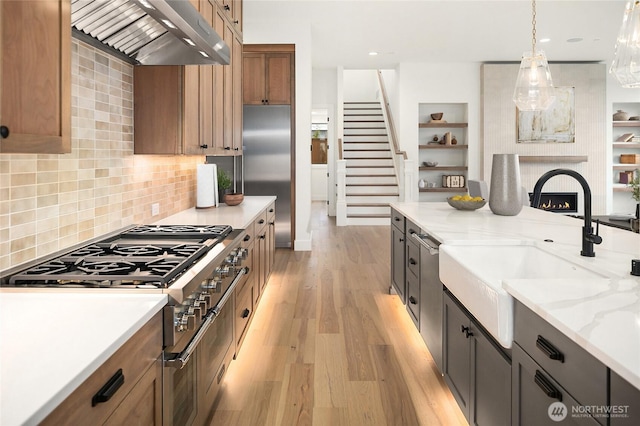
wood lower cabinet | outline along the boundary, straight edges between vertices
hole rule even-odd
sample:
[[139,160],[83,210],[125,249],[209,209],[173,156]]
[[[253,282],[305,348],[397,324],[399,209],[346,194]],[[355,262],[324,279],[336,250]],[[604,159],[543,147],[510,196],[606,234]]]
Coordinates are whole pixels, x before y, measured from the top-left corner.
[[[85,424],[90,419],[91,424],[113,424],[162,425],[162,314],[158,313],[119,349],[48,416],[41,425],[74,425]],[[102,391],[106,384],[122,382],[119,388],[112,392]],[[107,401],[95,404],[91,403],[98,394],[111,395]]]
[[39,153],[54,154],[71,152],[71,21],[70,2],[66,0],[43,0],[39,1],[0,1],[0,10],[0,87],[0,153]]
[[[291,105],[293,91],[293,50],[285,46],[271,45],[262,45],[258,48],[254,45],[246,45],[244,49],[243,72],[243,94],[244,104],[251,105]],[[288,49],[292,52],[277,52],[278,49]],[[263,52],[270,49],[272,52]]]
[[511,425],[511,365],[509,357],[475,321],[449,292],[445,292],[443,308],[443,369],[446,381],[457,402],[470,424],[492,426]]

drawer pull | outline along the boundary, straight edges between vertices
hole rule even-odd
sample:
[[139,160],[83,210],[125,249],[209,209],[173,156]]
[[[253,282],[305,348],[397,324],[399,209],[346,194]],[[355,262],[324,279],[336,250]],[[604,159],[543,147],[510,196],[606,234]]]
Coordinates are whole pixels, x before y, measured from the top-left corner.
[[412,265],[416,265],[417,263],[415,259],[411,258],[410,257],[409,262]]
[[124,383],[125,378],[124,377],[122,369],[119,369],[107,382],[92,398],[92,406],[96,406],[97,404],[109,401],[112,397]]
[[418,304],[417,303],[417,299],[416,301],[415,297],[411,296],[409,298],[409,302],[414,305]]
[[263,219],[261,219],[257,222],[260,224],[264,224],[265,222],[265,220]]
[[251,236],[250,235],[246,235],[243,240],[244,241],[246,242],[250,240],[251,238]]
[[269,208],[269,213],[273,213],[274,211],[274,210],[272,207],[270,210]]
[[542,373],[537,369],[534,378],[535,383],[540,387],[547,396],[553,399],[557,399],[558,401],[562,401],[562,393],[556,389]]
[[466,338],[470,338],[469,337],[474,335],[472,331],[470,331],[470,327],[467,327],[463,325],[461,325],[461,332],[465,333]]
[[250,314],[250,310],[247,308],[246,308],[242,311],[241,318],[247,318]]
[[398,222],[401,220],[399,217],[395,216],[394,219],[397,223]]
[[563,353],[558,350],[549,342],[542,336],[538,334],[536,342],[536,346],[550,359],[559,361],[564,364],[564,357]]

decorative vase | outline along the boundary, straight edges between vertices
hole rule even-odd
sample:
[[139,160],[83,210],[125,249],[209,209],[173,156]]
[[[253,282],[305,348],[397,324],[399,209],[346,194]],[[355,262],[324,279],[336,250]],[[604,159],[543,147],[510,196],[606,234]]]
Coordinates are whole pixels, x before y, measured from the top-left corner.
[[523,207],[521,179],[519,165],[519,156],[516,154],[494,154],[491,175],[491,181],[489,193],[489,207],[494,214],[505,216],[514,216],[519,214]]
[[623,111],[624,110],[617,110],[617,112],[613,114],[613,121],[626,121],[629,119],[629,115],[628,113]]
[[227,193],[223,195],[224,203],[228,205],[229,206],[235,206],[241,204],[245,196],[241,193]]

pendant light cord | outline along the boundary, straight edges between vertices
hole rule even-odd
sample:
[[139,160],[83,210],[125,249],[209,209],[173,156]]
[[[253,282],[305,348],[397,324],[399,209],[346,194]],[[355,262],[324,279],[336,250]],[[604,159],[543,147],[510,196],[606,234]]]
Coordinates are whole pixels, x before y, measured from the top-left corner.
[[536,0],[532,0],[532,56],[535,56],[536,36]]

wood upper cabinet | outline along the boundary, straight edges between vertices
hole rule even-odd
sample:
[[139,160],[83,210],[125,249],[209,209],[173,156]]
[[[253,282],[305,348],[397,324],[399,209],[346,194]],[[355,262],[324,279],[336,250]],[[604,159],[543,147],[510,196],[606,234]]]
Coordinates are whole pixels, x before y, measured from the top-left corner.
[[215,0],[221,10],[224,14],[226,19],[230,22],[233,28],[237,33],[242,34],[243,18],[243,0]]
[[293,53],[283,52],[266,53],[250,51],[245,45],[243,67],[243,94],[244,104],[255,105],[288,105],[292,104],[292,97],[293,89],[292,85]]
[[199,0],[199,12],[227,43],[231,51],[231,65],[139,66],[134,68],[134,154],[238,155],[242,153],[242,39],[215,0]]
[[0,153],[67,153],[71,151],[71,37],[70,4],[69,0],[9,1],[2,0],[0,4],[0,121],[3,136],[0,140]]

